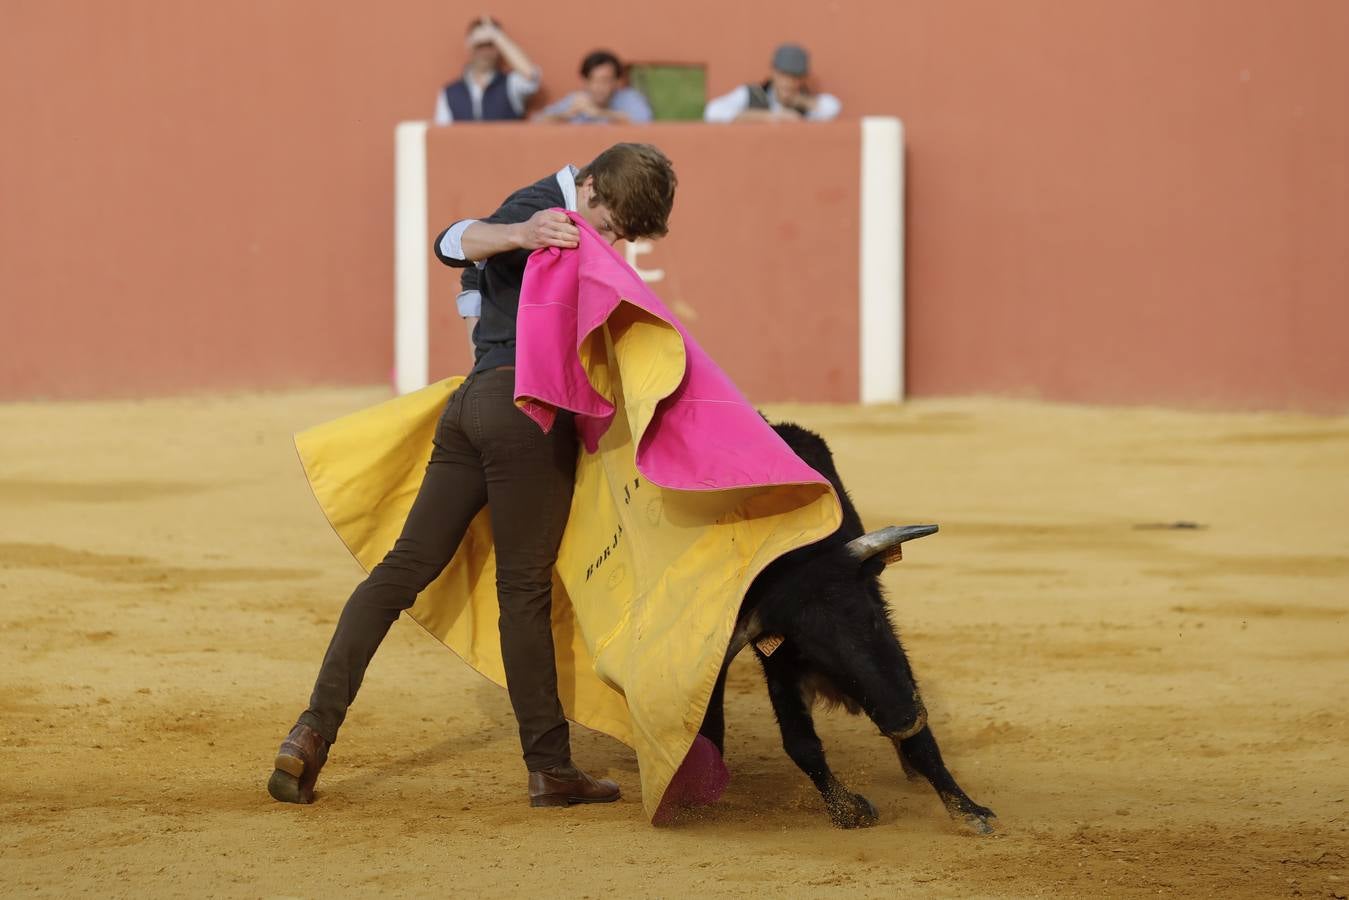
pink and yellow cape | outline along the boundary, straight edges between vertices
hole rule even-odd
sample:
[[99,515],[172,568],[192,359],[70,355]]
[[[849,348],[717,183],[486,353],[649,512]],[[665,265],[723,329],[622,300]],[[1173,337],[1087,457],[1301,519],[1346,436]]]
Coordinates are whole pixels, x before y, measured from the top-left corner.
[[[778,556],[832,533],[840,522],[839,504],[826,480],[796,457],[623,259],[574,213],[582,237],[577,250],[537,250],[528,263],[518,314],[516,396],[519,407],[547,429],[558,407],[575,412],[582,442],[572,509],[555,570],[553,619],[561,700],[569,718],[633,746],[639,763],[644,810],[657,823],[682,804],[712,801],[725,785],[726,769],[709,743],[695,739],[726,651],[742,599],[755,576]],[[363,566],[371,569],[393,545],[421,481],[438,415],[463,378],[453,378],[297,435],[300,457],[320,505],[341,538]],[[422,626],[495,683],[505,685],[498,635],[493,543],[486,514],[480,514],[445,572],[420,597],[409,614]]]

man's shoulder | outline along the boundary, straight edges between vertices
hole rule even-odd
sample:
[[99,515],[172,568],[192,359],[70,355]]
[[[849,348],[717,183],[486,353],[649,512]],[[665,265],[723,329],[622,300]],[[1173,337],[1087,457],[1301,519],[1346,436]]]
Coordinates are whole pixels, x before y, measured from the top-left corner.
[[555,171],[520,189],[520,192],[528,192],[559,201],[552,205],[561,205],[564,200],[564,194]]
[[713,99],[713,102],[718,101],[742,100],[747,99],[756,85],[749,83],[744,83],[738,85]]
[[555,172],[516,190],[505,200],[490,220],[498,222],[514,222],[527,220],[534,212],[555,207],[566,207],[566,198]]
[[615,95],[615,100],[620,100],[638,103],[645,105],[647,103],[647,99],[644,93],[636,88],[630,86],[619,89]]

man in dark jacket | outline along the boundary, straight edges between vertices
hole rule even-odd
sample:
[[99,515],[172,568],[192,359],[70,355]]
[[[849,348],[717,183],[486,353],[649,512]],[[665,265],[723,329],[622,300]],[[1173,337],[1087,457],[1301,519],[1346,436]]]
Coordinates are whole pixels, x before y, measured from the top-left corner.
[[371,658],[393,622],[448,565],[475,515],[488,507],[495,545],[502,654],[510,698],[519,726],[531,806],[615,801],[619,785],[584,774],[571,761],[568,728],[558,696],[551,618],[552,572],[570,508],[578,450],[573,418],[561,410],[548,434],[514,405],[515,334],[519,295],[528,256],[539,247],[576,248],[580,231],[561,209],[575,211],[608,241],[664,236],[677,182],[668,158],[649,144],[617,144],[580,169],[569,166],[513,193],[491,217],[457,221],[438,236],[434,251],[442,263],[467,269],[461,305],[470,301],[482,315],[473,333],[476,363],[466,382],[451,396],[438,425],[426,474],[396,545],[356,589],[344,608],[320,669],[308,707],[280,747],[268,788],[277,801],[311,803],[316,780]]

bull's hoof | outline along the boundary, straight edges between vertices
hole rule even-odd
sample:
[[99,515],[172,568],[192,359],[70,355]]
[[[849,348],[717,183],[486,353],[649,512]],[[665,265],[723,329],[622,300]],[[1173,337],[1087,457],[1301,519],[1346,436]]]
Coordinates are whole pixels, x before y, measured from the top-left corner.
[[958,823],[963,829],[977,835],[988,835],[995,833],[996,816],[983,816],[975,814],[968,814],[961,817]]
[[828,809],[832,824],[837,827],[848,829],[874,826],[879,820],[878,812],[868,799],[858,794],[847,794],[829,802]]
[[961,803],[957,802],[948,805],[948,811],[953,819],[963,830],[978,835],[987,835],[995,833],[997,820],[996,813],[990,809],[970,802]]

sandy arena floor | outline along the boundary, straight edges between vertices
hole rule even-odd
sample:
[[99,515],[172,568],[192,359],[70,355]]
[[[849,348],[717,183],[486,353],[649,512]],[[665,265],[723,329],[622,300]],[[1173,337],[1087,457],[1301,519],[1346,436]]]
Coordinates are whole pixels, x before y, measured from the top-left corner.
[[[959,834],[928,787],[904,781],[892,751],[865,721],[821,714],[820,731],[839,774],[881,809],[881,825],[853,833],[831,829],[815,791],[785,755],[753,660],[737,662],[728,699],[728,756],[734,779],[722,804],[677,829],[650,828],[637,801],[560,811],[528,809],[508,698],[406,620],[392,629],[308,808],[273,803],[263,789],[276,747],[302,706],[339,609],[361,573],[320,517],[295,460],[290,433],[383,398],[375,389],[101,404],[0,405],[0,894],[8,895],[609,897],[794,896],[1345,896],[1349,891],[1349,419],[1085,409],[977,401],[913,403],[900,409],[771,408],[825,433],[868,525],[937,520],[943,533],[918,543],[885,578],[949,764],[972,796],[1000,813],[1001,833],[985,839]],[[610,738],[576,729],[577,761],[637,791],[634,755]],[[1205,526],[1183,530],[1141,527],[1180,520]]]

